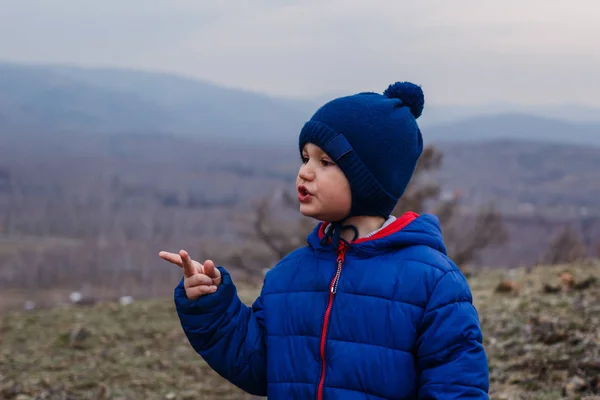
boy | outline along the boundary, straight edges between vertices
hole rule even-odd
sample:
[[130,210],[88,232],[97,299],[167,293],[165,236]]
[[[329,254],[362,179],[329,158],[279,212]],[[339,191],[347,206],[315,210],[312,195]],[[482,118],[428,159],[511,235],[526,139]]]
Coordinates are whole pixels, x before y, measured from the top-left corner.
[[192,346],[216,372],[245,391],[273,399],[488,399],[489,377],[479,320],[468,284],[456,265],[448,259],[437,217],[409,212],[397,218],[390,214],[408,184],[423,148],[422,136],[416,121],[423,109],[424,99],[420,87],[408,82],[399,82],[389,86],[383,94],[363,93],[336,99],[322,106],[304,126],[299,139],[302,163],[296,180],[301,213],[321,221],[307,239],[308,245],[289,254],[267,273],[260,296],[250,308],[242,305],[228,271],[208,260],[203,265],[190,259],[184,250],[177,254],[161,252],[161,258],[183,267],[184,277],[175,290],[175,301],[181,324]]

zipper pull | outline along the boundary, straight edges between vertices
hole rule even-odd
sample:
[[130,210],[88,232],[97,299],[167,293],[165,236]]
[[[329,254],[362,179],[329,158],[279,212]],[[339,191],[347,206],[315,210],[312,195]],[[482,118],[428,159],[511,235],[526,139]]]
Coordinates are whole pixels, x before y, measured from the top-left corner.
[[339,247],[338,250],[338,256],[337,258],[338,264],[344,260],[346,251],[347,251],[348,245],[344,242],[342,242]]
[[347,248],[347,245],[343,245],[345,246],[341,247],[339,253],[338,251],[337,263],[337,267],[335,276],[331,286],[331,292],[332,294],[336,294],[337,290],[337,288],[341,273],[345,257],[345,253]]
[[337,288],[341,271],[341,263],[340,263],[337,269],[336,274],[334,278],[334,281],[331,287],[331,293],[335,295],[337,291]]

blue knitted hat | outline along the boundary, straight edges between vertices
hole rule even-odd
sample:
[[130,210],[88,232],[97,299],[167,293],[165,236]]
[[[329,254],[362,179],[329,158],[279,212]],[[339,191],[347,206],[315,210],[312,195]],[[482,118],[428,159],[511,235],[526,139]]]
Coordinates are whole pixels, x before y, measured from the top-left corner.
[[306,143],[312,143],[318,146],[334,160],[344,173],[350,183],[352,198],[351,210],[348,216],[375,216],[388,217],[403,194],[412,176],[423,148],[422,136],[416,120],[421,115],[424,105],[424,96],[420,87],[410,82],[398,82],[391,85],[381,94],[366,92],[335,99],[322,106],[302,128],[299,138],[300,153]]

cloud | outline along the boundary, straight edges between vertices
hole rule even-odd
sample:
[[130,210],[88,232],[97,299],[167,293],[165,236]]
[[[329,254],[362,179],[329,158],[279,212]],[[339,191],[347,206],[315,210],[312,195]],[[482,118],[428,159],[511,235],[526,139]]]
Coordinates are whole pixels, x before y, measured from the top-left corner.
[[86,65],[110,65],[170,71],[279,95],[314,95],[327,92],[349,92],[361,90],[382,90],[395,79],[412,80],[425,86],[432,101],[465,103],[499,100],[519,100],[525,102],[546,102],[555,99],[599,104],[600,83],[595,77],[600,66],[600,31],[600,4],[595,0],[573,0],[569,2],[550,2],[546,0],[507,0],[501,3],[476,0],[424,0],[407,2],[340,0],[238,0],[218,1],[158,0],[148,1],[34,0],[0,0],[0,58],[29,61],[74,62]]

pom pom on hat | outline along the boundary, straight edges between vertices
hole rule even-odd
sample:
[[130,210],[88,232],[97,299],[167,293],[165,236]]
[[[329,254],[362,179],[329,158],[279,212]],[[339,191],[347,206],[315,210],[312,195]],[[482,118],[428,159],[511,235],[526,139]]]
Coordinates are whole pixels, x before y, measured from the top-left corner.
[[424,106],[424,96],[422,88],[410,82],[397,82],[391,85],[382,93],[387,97],[400,99],[404,105],[408,106],[415,119],[417,119],[421,116]]

